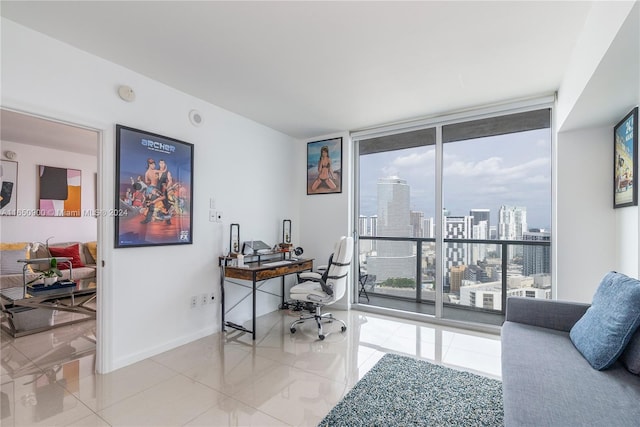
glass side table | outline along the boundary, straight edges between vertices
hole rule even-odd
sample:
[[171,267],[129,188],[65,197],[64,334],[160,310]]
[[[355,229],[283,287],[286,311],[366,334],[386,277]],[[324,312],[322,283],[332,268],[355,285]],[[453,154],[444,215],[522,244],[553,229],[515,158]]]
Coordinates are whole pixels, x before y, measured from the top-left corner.
[[48,257],[44,258],[21,259],[17,261],[24,263],[22,272],[23,278],[23,286],[25,296],[27,291],[27,282],[26,277],[28,266],[32,264],[45,264],[50,265],[51,259],[56,259],[58,264],[67,264],[69,267],[69,280],[73,280],[72,262],[72,258],[66,257]]

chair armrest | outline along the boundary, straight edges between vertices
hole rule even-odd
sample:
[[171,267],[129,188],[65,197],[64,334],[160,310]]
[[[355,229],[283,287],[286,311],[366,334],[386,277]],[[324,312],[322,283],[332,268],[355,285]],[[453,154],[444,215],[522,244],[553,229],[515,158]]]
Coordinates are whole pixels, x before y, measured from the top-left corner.
[[569,332],[573,326],[584,314],[591,305],[582,303],[552,300],[539,299],[520,297],[508,297],[507,301],[505,321],[509,321],[562,331]]
[[298,275],[300,279],[317,281],[321,279],[321,274],[314,272],[303,272]]

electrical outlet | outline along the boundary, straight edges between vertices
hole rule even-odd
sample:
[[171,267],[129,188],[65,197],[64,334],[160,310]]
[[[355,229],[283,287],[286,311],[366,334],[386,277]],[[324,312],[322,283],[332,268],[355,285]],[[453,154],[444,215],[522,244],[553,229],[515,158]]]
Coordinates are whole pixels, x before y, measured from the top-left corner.
[[191,299],[191,308],[195,308],[197,305],[198,300],[197,296],[192,296]]
[[209,294],[209,303],[213,304],[215,301],[215,295],[213,292]]
[[207,294],[202,294],[201,297],[201,303],[202,305],[206,305],[208,303],[208,299],[209,299]]

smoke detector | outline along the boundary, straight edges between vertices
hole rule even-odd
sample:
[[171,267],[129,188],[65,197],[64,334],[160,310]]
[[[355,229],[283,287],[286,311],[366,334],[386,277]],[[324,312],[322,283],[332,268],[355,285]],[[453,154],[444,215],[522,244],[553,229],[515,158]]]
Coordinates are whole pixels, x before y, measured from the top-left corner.
[[201,113],[197,110],[191,110],[189,113],[189,119],[192,124],[197,127],[201,126],[204,120],[204,119]]
[[132,102],[135,100],[136,96],[134,91],[131,87],[124,85],[123,85],[118,88],[118,93],[121,99],[127,102]]

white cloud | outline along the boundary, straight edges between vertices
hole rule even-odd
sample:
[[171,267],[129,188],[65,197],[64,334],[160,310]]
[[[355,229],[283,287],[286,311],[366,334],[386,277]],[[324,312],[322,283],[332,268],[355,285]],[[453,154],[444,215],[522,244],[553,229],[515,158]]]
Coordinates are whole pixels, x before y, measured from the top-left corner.
[[466,162],[453,160],[451,163],[444,166],[444,172],[445,176],[455,176],[481,178],[498,178],[508,180],[522,179],[532,174],[534,170],[541,168],[548,168],[550,164],[550,158],[537,158],[521,164],[509,167],[502,167],[503,159],[500,157],[491,157],[486,159],[475,162]]
[[429,149],[422,152],[412,153],[406,156],[401,156],[396,158],[391,162],[394,166],[402,168],[410,167],[417,167],[424,168],[425,164],[433,163],[435,156],[435,149]]
[[383,175],[381,176],[383,177],[387,177],[398,176],[398,169],[395,167],[391,165],[390,165],[382,168]]

